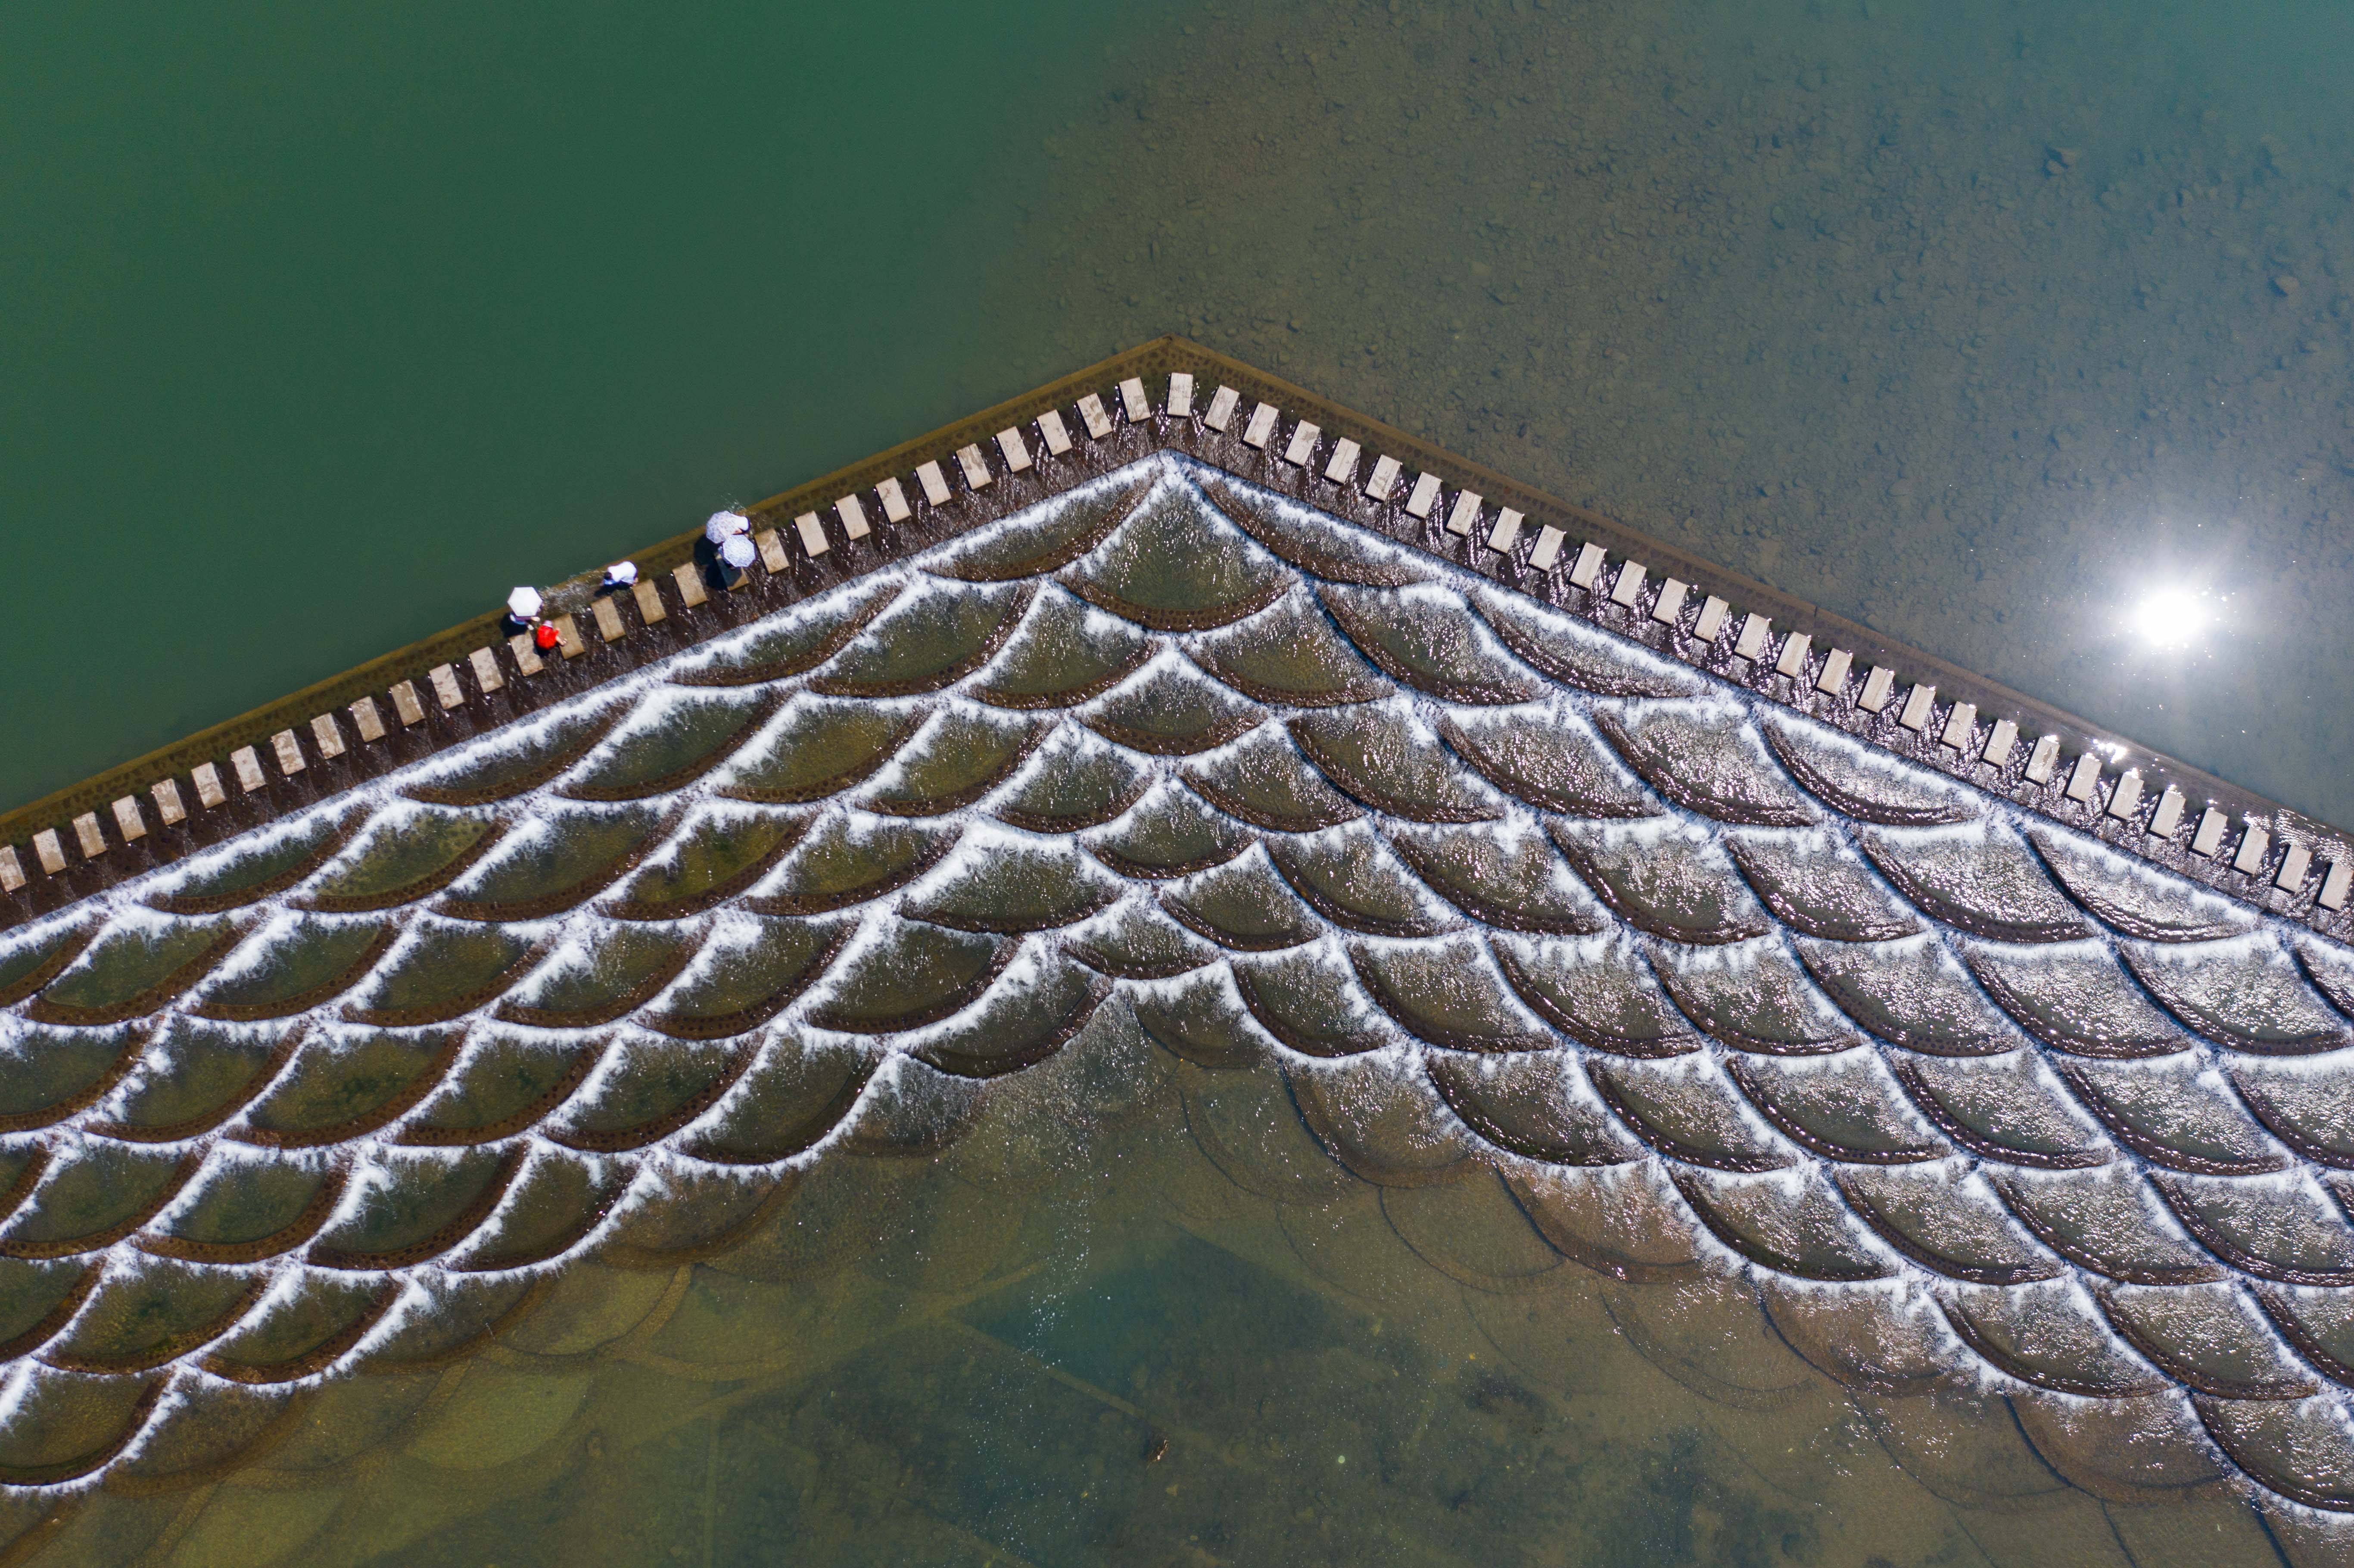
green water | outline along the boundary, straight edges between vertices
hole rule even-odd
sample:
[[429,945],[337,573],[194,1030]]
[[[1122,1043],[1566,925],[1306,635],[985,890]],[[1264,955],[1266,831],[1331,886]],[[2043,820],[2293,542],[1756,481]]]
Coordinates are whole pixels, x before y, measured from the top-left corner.
[[[1178,330],[2326,817],[2354,821],[2344,720],[2354,422],[2347,374],[2354,131],[2338,79],[2354,15],[2324,1],[2248,5],[1427,4],[1355,5],[705,7],[689,25],[628,7],[17,8],[0,25],[0,121],[7,141],[0,472],[11,589],[0,635],[11,722],[0,799],[22,800],[477,611],[514,582],[562,576],[1163,331]],[[2118,607],[2170,580],[2228,595],[2223,626],[2186,652],[2156,652],[2120,633]]]
[[[5,197],[7,741],[0,798],[23,800],[482,609],[514,582],[556,578],[1144,339],[1174,329],[2324,816],[2354,822],[2339,696],[2350,674],[2354,133],[2337,77],[2354,28],[2342,6],[1429,5],[706,8],[684,20],[638,10],[17,11],[0,22]],[[1313,1151],[1274,1082],[1238,1118],[1295,1145],[1217,1136],[1199,1084],[1159,1059],[1119,1117],[1046,1157],[840,1161],[823,1201],[745,1254],[631,1274],[585,1264],[477,1360],[332,1384],[253,1468],[196,1492],[105,1493],[64,1524],[51,1561],[620,1562],[2135,1563],[2268,1560],[2267,1526],[2223,1495],[2128,1508],[2064,1486],[2004,1414],[1852,1408],[1723,1300],[1636,1294],[1545,1259],[1510,1198],[1418,1214],[1409,1188],[1287,1187]],[[2171,582],[2226,597],[2218,630],[2175,652],[2123,632],[2123,608]]]

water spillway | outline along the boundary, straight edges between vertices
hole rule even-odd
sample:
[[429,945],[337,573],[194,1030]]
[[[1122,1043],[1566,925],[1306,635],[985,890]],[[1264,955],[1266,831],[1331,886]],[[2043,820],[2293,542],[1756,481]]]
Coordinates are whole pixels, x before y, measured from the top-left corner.
[[[834,1367],[889,1328],[838,1280],[913,1282],[889,1321],[958,1314],[1039,1268],[1041,1194],[1130,1164],[1112,1215],[1160,1204],[1239,1258],[1275,1236],[1305,1280],[1429,1327],[1439,1297],[1488,1352],[1462,1407],[1509,1430],[1578,1396],[1660,1381],[1772,1488],[1829,1507],[1823,1433],[1861,1434],[1893,1489],[2010,1562],[2084,1525],[2318,1562],[2354,1499],[2354,1239],[2343,1184],[2354,1163],[2353,859],[2332,832],[1189,348],[1161,344],[811,495],[758,513],[762,564],[732,590],[682,552],[620,596],[560,589],[557,652],[465,638],[217,758],[165,757],[132,788],[12,847],[4,997],[0,1481],[27,1547],[146,1509],[193,1539],[217,1501],[268,1492],[294,1546],[364,1560],[452,1475],[510,1492],[620,1459],[631,1407],[719,1416],[737,1390]],[[1136,1390],[1065,1377],[1140,1449],[1210,1450]],[[1018,1333],[969,1312],[960,1330],[1019,1361]]]

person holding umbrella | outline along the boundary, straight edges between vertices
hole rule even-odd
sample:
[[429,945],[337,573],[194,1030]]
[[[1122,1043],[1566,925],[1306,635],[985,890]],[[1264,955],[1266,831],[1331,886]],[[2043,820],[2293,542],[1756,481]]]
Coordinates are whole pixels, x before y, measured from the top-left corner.
[[546,601],[538,589],[526,586],[519,586],[512,590],[505,602],[506,621],[512,631],[530,634],[535,647],[543,652],[554,649],[559,641],[559,635],[554,624],[542,617]]
[[726,510],[710,514],[705,528],[705,539],[711,549],[724,585],[732,588],[738,584],[757,555],[750,535],[751,521],[741,511]]
[[506,616],[514,630],[529,630],[541,616],[544,606],[543,597],[535,588],[519,585],[512,590],[505,602]]

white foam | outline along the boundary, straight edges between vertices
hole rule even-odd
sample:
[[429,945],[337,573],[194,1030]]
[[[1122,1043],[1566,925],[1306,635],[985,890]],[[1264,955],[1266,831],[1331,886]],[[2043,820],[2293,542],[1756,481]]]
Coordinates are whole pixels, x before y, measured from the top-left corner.
[[[2199,952],[2257,960],[2295,980],[2284,937],[2319,942],[2298,927],[2226,901],[2185,879],[2126,856],[1996,796],[1976,794],[1942,774],[1858,745],[1840,732],[1665,659],[1575,617],[1500,594],[1479,576],[1352,530],[1283,497],[1254,492],[1253,501],[1286,522],[1348,534],[1381,560],[1410,566],[1430,580],[1390,592],[1402,600],[1461,613],[1477,653],[1510,664],[1518,662],[1469,608],[1493,599],[1588,657],[1701,688],[1700,697],[1614,700],[1556,684],[1540,701],[1501,708],[1447,705],[1409,691],[1383,702],[1382,710],[1411,722],[1418,745],[1437,747],[1436,723],[1447,717],[1477,734],[1483,725],[1516,717],[1580,733],[1623,789],[1640,785],[1594,730],[1593,716],[1606,712],[1638,723],[1647,715],[1676,713],[1711,721],[1741,719],[1752,741],[1762,719],[1785,726],[1861,770],[1933,795],[1970,800],[1982,815],[1974,822],[1926,828],[1874,828],[1891,842],[1927,847],[1945,842],[1985,842],[2032,828],[2086,855],[2106,874],[2150,889],[2188,896],[2197,907],[2229,910],[2255,922],[2248,934],[2200,948]],[[762,639],[836,614],[845,600],[896,586],[906,589],[900,600],[835,656],[854,660],[889,639],[899,621],[942,594],[972,592],[970,586],[948,584],[926,571],[978,542],[969,535],[676,655],[599,685],[541,714],[458,746],[164,869],[128,879],[104,894],[0,938],[0,953],[18,952],[71,923],[98,916],[111,933],[166,930],[186,920],[148,908],[145,903],[350,811],[366,812],[367,824],[316,877],[329,876],[354,863],[375,839],[429,810],[399,792],[536,745],[557,726],[619,701],[632,707],[621,724],[568,772],[575,776],[691,705],[765,701],[769,689],[672,685],[670,679],[737,657]],[[687,1127],[633,1156],[639,1173],[596,1231],[531,1271],[549,1272],[579,1256],[620,1222],[688,1174],[752,1182],[823,1160],[889,1097],[914,1086],[932,1069],[917,1066],[909,1054],[952,1036],[988,1007],[1040,983],[1055,959],[1047,938],[1018,937],[1009,962],[982,994],[949,1019],[882,1040],[820,1032],[810,1022],[893,929],[887,915],[903,900],[933,894],[1010,849],[1038,847],[1041,837],[990,818],[989,807],[1033,779],[1052,757],[1096,752],[1114,745],[1073,723],[1161,673],[1207,679],[1182,652],[1220,630],[1202,633],[1147,633],[1156,649],[1150,660],[1104,695],[1059,715],[1066,721],[1059,735],[981,801],[926,821],[926,825],[956,830],[961,839],[936,866],[897,897],[859,905],[821,919],[849,922],[853,934],[827,972],[765,1029],[748,1082],[779,1052],[801,1049],[804,1038],[854,1049],[879,1063],[850,1112],[808,1150],[766,1166],[739,1167],[705,1162],[682,1150],[695,1136],[724,1120],[745,1091],[741,1081]],[[446,1167],[472,1151],[395,1147],[398,1125],[334,1151],[261,1150],[226,1140],[196,1139],[189,1147],[207,1146],[206,1167],[158,1217],[166,1225],[191,1211],[210,1175],[224,1162],[294,1163],[315,1171],[329,1158],[353,1158],[354,1174],[327,1225],[330,1229],[356,1214],[395,1163]],[[1348,959],[1352,946],[1377,954],[1405,947],[1430,953],[1430,939],[1395,940],[1344,932],[1327,925],[1313,941],[1283,956],[1281,962],[1313,964],[1333,976],[1363,1026],[1386,1042],[1371,1058],[1352,1058],[1359,1070],[1405,1070],[1430,1054],[1365,999]],[[1734,830],[1672,806],[1651,819],[1580,824],[1576,831],[1613,849],[1659,849],[1681,842],[1721,847],[1739,834],[1827,853],[1838,844],[1839,829]],[[1053,519],[1063,509],[1151,478],[1147,502],[1097,549],[1115,555],[1151,506],[1180,503],[1206,507],[1198,482],[1209,471],[1174,456],[1159,456],[1093,482],[1085,489],[991,525],[990,535]],[[1282,1047],[1245,1010],[1224,951],[1205,969],[1161,980],[1118,981],[1100,1018],[1119,1020],[1131,999],[1174,1001],[1210,989],[1238,1030],[1291,1072],[1335,1073],[1344,1068]],[[674,864],[682,845],[701,823],[772,816],[776,809],[717,799],[712,794],[820,698],[798,689],[737,756],[678,793],[695,804],[642,863],[657,868]],[[494,815],[516,823],[507,841],[470,873],[463,886],[476,888],[502,863],[544,842],[563,819],[645,810],[638,804],[607,806],[559,800],[560,778],[473,815]],[[1864,1284],[1823,1284],[1776,1277],[1783,1288],[1869,1293],[1893,1312],[1938,1324],[1956,1365],[1992,1389],[2005,1383],[1952,1340],[1930,1304],[1935,1276],[1891,1252],[1892,1277]],[[520,935],[550,942],[548,951],[513,996],[537,995],[552,978],[589,962],[599,938],[618,927],[592,901],[548,919],[513,927]],[[1755,1138],[1791,1150],[1797,1163],[1785,1171],[1744,1178],[1706,1178],[1769,1187],[1790,1197],[1822,1162],[1790,1144],[1723,1081],[1714,1046],[1649,1068],[1669,1077],[1704,1075]],[[1609,962],[1640,975],[1645,943],[1617,925],[1596,936],[1572,938],[1495,934],[1497,945],[1562,965]],[[694,960],[651,1004],[658,1009],[684,989],[726,969],[769,925],[764,918],[725,908],[695,919],[709,925]],[[558,1047],[606,1036],[613,1042],[576,1094],[575,1103],[593,1103],[635,1052],[663,1038],[626,1021],[598,1029],[501,1029]],[[258,921],[259,928],[207,984],[217,986],[256,970],[271,939],[302,918],[334,923],[388,916],[297,916],[298,886],[260,900],[235,917]],[[261,1039],[304,1022],[312,1030],[302,1051],[344,1050],[380,1032],[340,1022],[339,1006],[371,993],[373,978],[301,1020],[258,1025],[205,1024],[240,1039]],[[942,693],[881,705],[895,711],[934,710],[917,747],[953,715],[1008,724],[1028,720],[975,701],[971,691],[1002,671],[1002,653]],[[337,1374],[433,1305],[429,1285],[442,1265],[439,1261],[392,1272],[408,1284],[398,1302],[361,1343],[306,1383]],[[1545,816],[1466,772],[1465,787],[1483,791],[1495,821],[1446,830],[1506,846],[1543,832]],[[530,1160],[500,1206],[466,1246],[469,1256],[495,1249],[495,1239],[534,1170],[547,1160],[588,1160],[594,1171],[610,1169],[603,1158],[558,1151],[525,1133]],[[1731,977],[1753,970],[1777,936],[1713,950],[1689,949],[1679,958],[1694,971]],[[379,974],[401,963],[431,930],[481,928],[425,909],[394,914],[405,931],[378,968]],[[1230,750],[1197,758],[1170,758],[1127,752],[1151,781],[1131,811],[1151,809],[1176,782],[1176,769],[1216,761]],[[1564,1097],[1599,1114],[1603,1101],[1576,1066],[1587,1053],[1566,1041],[1549,1063]],[[1455,948],[1512,1008],[1518,1025],[1536,1033],[1546,1028],[1505,986],[1486,943],[1466,941]],[[2115,951],[2119,939],[2103,934],[2077,943],[1999,947],[2006,959],[2038,965],[2094,949]],[[1928,931],[1874,949],[1893,956],[1934,953],[1940,971],[1967,981],[1947,938]],[[2270,1058],[2266,1070],[2295,1075],[2354,1073],[2354,1046],[2317,1056]],[[1261,567],[1293,573],[1225,519],[1205,509],[1202,524]],[[1149,905],[1156,891],[1122,884],[1082,855],[1086,875],[1120,891],[1120,900],[1096,918],[1106,926],[1122,911]],[[1499,1154],[1500,1162],[1551,1180],[1613,1183],[1637,1180],[1629,1171],[1565,1171]],[[829,822],[904,826],[907,820],[871,815],[843,800],[822,805],[812,837]],[[2027,1069],[2055,1086],[2054,1097],[2093,1138],[2099,1131],[2071,1096],[2058,1094],[2046,1052],[2028,1046]],[[276,1279],[253,1309],[266,1312],[297,1287],[305,1269],[293,1260],[273,1260]],[[492,1033],[462,1020],[450,1026],[468,1030],[449,1082],[451,1086],[491,1044]],[[2311,1171],[2300,1164],[2274,1176],[2249,1179],[2257,1189],[2320,1193]],[[1761,1272],[1693,1224],[1693,1245],[1720,1266],[1747,1275]],[[70,1123],[37,1135],[58,1154],[51,1176],[90,1140]],[[20,1406],[32,1370],[20,1364],[0,1390],[0,1428]],[[30,1027],[14,1012],[0,1016],[0,1054],[21,1054]],[[2220,1092],[2226,1087],[2217,1051],[2201,1046],[2193,1077]],[[1128,625],[1090,606],[1081,617],[1086,631],[1110,633]],[[1579,894],[1598,914],[1600,906],[1564,866],[1555,866],[1556,892]],[[157,1069],[143,1065],[99,1108],[119,1105]],[[109,1252],[108,1269],[147,1267],[125,1244]],[[1261,615],[1301,608],[1311,589],[1296,586]],[[885,789],[905,778],[905,765],[894,759],[865,788]],[[2152,1230],[2169,1233],[2172,1224],[2144,1191],[2140,1197]],[[1063,587],[1042,587],[1030,615],[1071,597]],[[1786,1063],[1793,1074],[1830,1071],[1835,1056]],[[1360,822],[1313,836],[1327,845],[1373,829]],[[2072,1265],[2059,1287],[2082,1301],[2087,1281]],[[1433,914],[1448,913],[1416,877],[1408,882]],[[1222,874],[1214,869],[1163,885],[1188,889]],[[456,1091],[447,1085],[428,1096],[411,1120]],[[1253,847],[1260,860],[1231,863],[1225,874],[1264,862],[1265,847]],[[1957,1179],[1975,1181],[1958,1155],[1948,1166]],[[2124,1170],[2147,1171],[2147,1162],[2130,1155],[2120,1161]],[[160,1028],[151,1050],[168,1051],[171,1035]],[[762,885],[788,875],[799,849]],[[1479,1072],[1500,1070],[1481,1061]]]

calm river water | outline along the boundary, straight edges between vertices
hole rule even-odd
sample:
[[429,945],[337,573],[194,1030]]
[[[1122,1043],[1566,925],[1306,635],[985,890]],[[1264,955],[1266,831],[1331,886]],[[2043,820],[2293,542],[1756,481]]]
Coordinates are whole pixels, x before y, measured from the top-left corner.
[[[23,800],[477,611],[515,581],[554,579],[1166,330],[1192,336],[2330,820],[2354,822],[2346,717],[2354,412],[2346,365],[2354,232],[2354,113],[2338,79],[2354,14],[2321,0],[2235,5],[1837,3],[1428,5],[715,7],[681,27],[623,7],[384,6],[323,16],[231,3],[192,16],[30,8],[0,24],[7,173],[0,475],[13,590],[0,641],[12,694],[0,799]],[[2179,648],[2134,634],[2131,607],[2168,588],[2202,597],[2216,623]]]
[[[25,9],[0,21],[0,121],[7,140],[0,443],[9,715],[0,798],[16,803],[482,609],[514,582],[556,579],[1159,334],[1174,330],[2327,819],[2354,823],[2347,711],[2354,570],[2354,114],[2341,88],[2354,12],[2325,3],[1384,4],[631,8]],[[631,1275],[577,1269],[529,1341],[452,1373],[330,1389],[294,1449],[353,1479],[93,1508],[59,1551],[93,1560],[541,1562],[2135,1563],[2281,1560],[2254,1514],[2209,1496],[2175,1512],[2114,1509],[2041,1471],[1974,1476],[1969,1419],[1893,1440],[1796,1372],[1779,1341],[1686,1377],[1676,1335],[1723,1345],[1733,1318],[1596,1276],[1517,1284],[1535,1245],[1500,1187],[1437,1205],[1365,1183],[1277,1202],[1307,1138],[1273,1070],[1219,1079],[1158,1056],[1050,1155],[1026,1123],[953,1161],[855,1160],[805,1193],[828,1250]]]

